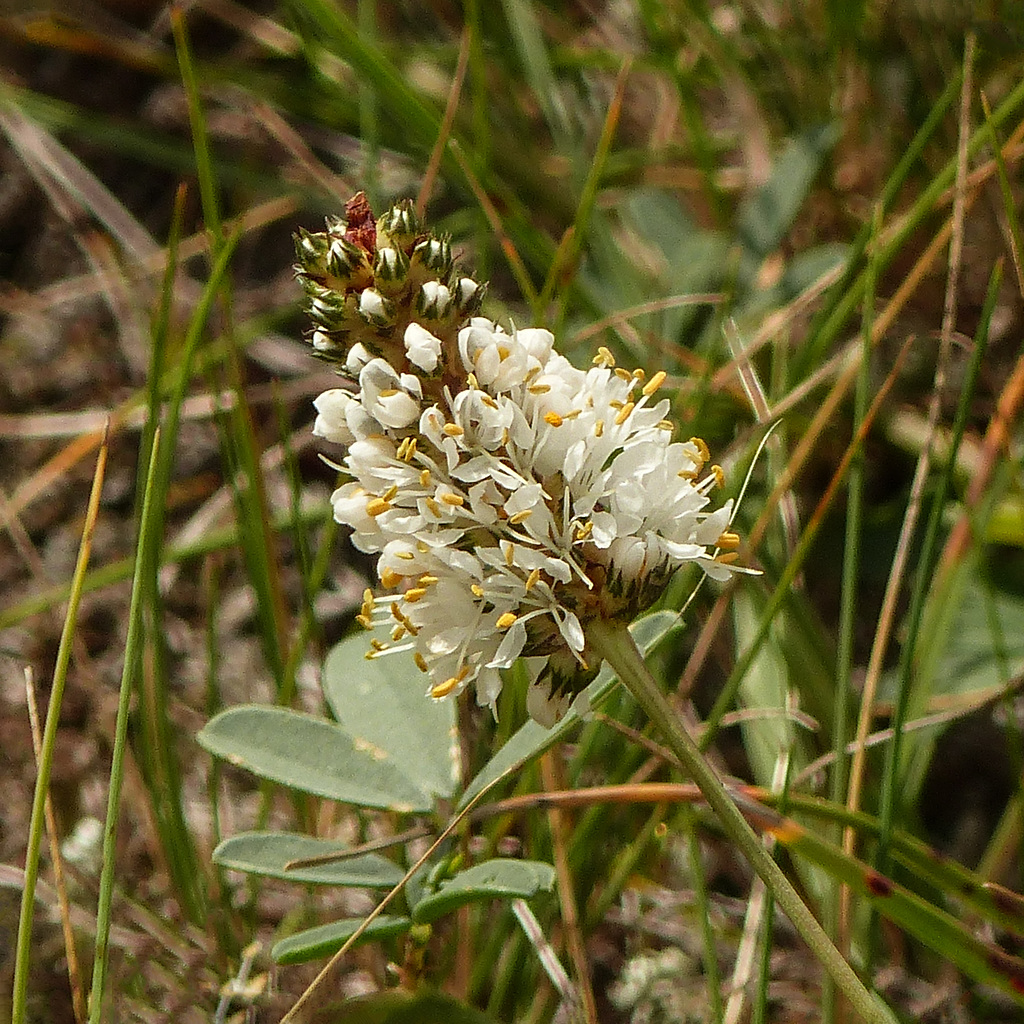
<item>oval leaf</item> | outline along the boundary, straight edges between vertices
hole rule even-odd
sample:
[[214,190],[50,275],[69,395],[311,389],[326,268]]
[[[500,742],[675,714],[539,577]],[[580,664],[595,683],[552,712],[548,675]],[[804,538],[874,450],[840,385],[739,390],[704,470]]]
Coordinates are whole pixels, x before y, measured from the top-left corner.
[[304,883],[388,889],[400,882],[404,872],[392,862],[377,854],[362,854],[319,865],[288,870],[285,866],[292,861],[330,853],[345,853],[345,847],[337,842],[290,833],[255,831],[231,837],[220,843],[213,853],[214,862],[230,869]]
[[208,751],[256,774],[298,790],[352,804],[405,812],[430,810],[432,795],[403,774],[386,755],[369,744],[357,741],[336,724],[283,708],[248,705],[222,711],[202,729],[197,738]]
[[[296,964],[330,955],[336,952],[363,923],[363,918],[352,918],[337,921],[303,931],[275,943],[271,950],[271,956],[278,964]],[[409,929],[412,923],[407,917],[382,915],[372,921],[357,941],[357,945],[370,940],[379,939],[403,933]]]
[[460,872],[442,884],[438,891],[425,897],[413,908],[413,920],[418,923],[429,923],[468,903],[494,899],[530,898],[540,891],[550,891],[554,885],[555,871],[551,865],[541,862],[498,858],[489,860]]
[[426,696],[426,677],[418,670],[410,657],[401,654],[366,660],[368,646],[365,635],[360,634],[341,641],[330,651],[324,664],[322,687],[335,718],[348,733],[379,751],[405,775],[433,794],[449,797],[459,782],[460,759],[456,728],[455,704],[453,700],[433,700]]

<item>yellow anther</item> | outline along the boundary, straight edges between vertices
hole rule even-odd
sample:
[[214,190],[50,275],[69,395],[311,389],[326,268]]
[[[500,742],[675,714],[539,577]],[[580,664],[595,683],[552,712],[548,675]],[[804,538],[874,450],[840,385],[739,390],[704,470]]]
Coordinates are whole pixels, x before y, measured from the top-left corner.
[[533,509],[524,509],[508,517],[508,523],[511,525],[518,525],[530,517],[533,513]]
[[479,389],[479,385],[478,380],[474,373],[471,372],[467,374],[467,385],[469,389],[474,390]]
[[667,378],[667,373],[663,370],[657,372],[644,386],[641,393],[645,396],[653,395],[664,383]]
[[420,577],[418,581],[420,585],[426,587],[437,583],[439,578],[436,576],[429,574],[425,574]]
[[601,346],[593,359],[593,365],[600,366],[606,368],[613,368],[615,365],[615,357],[607,347]]
[[503,361],[508,358],[511,350],[506,346],[500,345],[497,348],[499,355],[500,360]]
[[563,421],[574,420],[580,416],[583,410],[580,409],[573,409],[562,417]]
[[447,505],[455,507],[461,507],[465,505],[465,498],[460,495],[451,492],[447,492],[440,496],[442,502]]
[[517,620],[517,616],[511,612],[504,612],[497,620],[496,625],[498,629],[506,630],[512,626]]
[[616,367],[614,370],[615,375],[620,379],[628,382],[633,380],[632,374],[624,368],[620,367]]
[[379,652],[383,651],[387,649],[387,645],[378,639],[371,639],[370,643],[374,651]]
[[395,557],[407,561],[415,560],[415,556],[413,552],[406,550],[399,550],[395,552]]
[[411,462],[417,451],[417,440],[414,436],[406,439],[408,443],[407,445],[405,454],[401,456],[407,463]]
[[430,469],[423,469],[419,476],[419,482],[421,487],[425,488],[429,486],[431,478]]
[[634,369],[632,375],[635,380],[641,382],[645,379],[646,375],[645,371],[641,368],[637,367],[639,368]]
[[725,484],[725,473],[721,466],[715,464],[710,467],[710,472],[714,475],[718,488],[724,488]]
[[510,436],[508,428],[503,428],[502,433],[501,447],[507,446]]
[[629,402],[620,409],[615,418],[615,425],[622,425],[630,415],[634,408],[634,403]]
[[560,415],[553,411],[549,411],[543,417],[546,422],[553,427],[557,427],[561,426],[563,421]]
[[714,560],[722,564],[731,564],[737,561],[739,557],[739,552],[734,551],[719,553]]
[[371,588],[365,588],[363,594],[363,603],[364,607],[369,604],[372,608],[374,597],[373,592]]
[[491,409],[498,409],[499,406],[496,400],[491,396],[485,393],[481,396],[480,401]]
[[593,531],[593,521],[589,521],[579,527],[576,533],[576,539],[579,541],[584,541],[589,538]]
[[392,641],[396,642],[402,639],[406,635],[406,630],[404,626],[399,624],[392,629],[391,636]]
[[504,546],[504,559],[507,566],[510,567],[514,564],[514,544],[509,543]]
[[392,397],[400,392],[395,388],[388,388],[379,392],[379,397],[384,398]]
[[534,568],[529,575],[525,584],[525,590],[528,592],[540,581],[541,571],[539,568]]
[[594,433],[595,437],[599,438],[603,435],[604,427],[604,420],[599,418],[595,421],[594,426]]
[[429,671],[429,668],[422,654],[416,651],[413,658],[415,664],[420,671],[425,673]]
[[443,432],[450,437],[458,437],[464,434],[463,428],[453,423],[446,423],[443,428]]
[[417,587],[419,588],[412,588],[406,591],[403,596],[404,600],[409,603],[415,603],[422,599],[427,594],[427,588]]
[[485,593],[483,587],[478,584],[474,583],[470,585],[471,592],[478,598],[483,598]]
[[373,624],[369,617],[362,614],[356,615],[356,620],[365,630],[373,630]]
[[619,400],[610,400],[608,404],[610,408],[617,409],[622,409],[625,403]]
[[382,500],[389,503],[397,496],[398,490],[398,485],[393,485],[381,496]]
[[396,452],[396,457],[399,459],[404,459],[411,437],[406,437],[400,444]]
[[716,542],[716,546],[724,550],[730,551],[738,549],[740,545],[740,538],[738,534],[731,531],[725,531],[719,537]]
[[443,515],[440,506],[434,498],[428,496],[423,500],[430,512],[436,517],[439,518]]
[[691,437],[689,442],[696,446],[700,454],[701,462],[704,463],[710,460],[710,451],[706,443],[700,437]]
[[677,476],[682,479],[692,481],[696,481],[698,475],[696,471],[690,470],[682,470],[677,473]]
[[389,567],[385,567],[380,575],[382,586],[389,589],[397,586],[402,581],[402,576]]
[[431,688],[430,692],[430,696],[436,699],[443,698],[452,692],[459,683],[458,677],[453,676],[442,683],[438,684]]
[[671,420],[665,419],[660,421],[655,425],[659,429],[664,430],[670,433],[673,431],[675,426]]
[[366,513],[371,517],[375,517],[389,510],[391,506],[387,500],[377,497],[369,501],[366,506]]
[[430,549],[428,544],[423,541],[417,541],[416,548],[419,553],[424,554],[428,553]]

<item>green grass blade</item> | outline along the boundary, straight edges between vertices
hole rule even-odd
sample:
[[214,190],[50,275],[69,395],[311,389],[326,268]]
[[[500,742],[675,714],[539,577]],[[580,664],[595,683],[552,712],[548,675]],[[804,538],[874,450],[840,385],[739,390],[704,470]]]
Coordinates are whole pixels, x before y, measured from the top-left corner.
[[41,843],[45,825],[45,805],[55,750],[59,719],[71,656],[71,650],[82,594],[82,585],[90,556],[93,534],[97,520],[108,451],[105,438],[99,453],[70,592],[68,605],[58,649],[39,758],[25,859],[24,883],[17,936],[14,978],[12,984],[12,1024],[26,1024],[28,979],[32,948],[32,935]]

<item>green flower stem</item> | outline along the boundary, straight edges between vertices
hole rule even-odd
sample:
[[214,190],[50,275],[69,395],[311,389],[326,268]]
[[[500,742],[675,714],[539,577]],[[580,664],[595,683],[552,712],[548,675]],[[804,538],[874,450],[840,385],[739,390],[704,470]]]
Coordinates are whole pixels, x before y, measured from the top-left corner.
[[862,1020],[868,1024],[894,1024],[895,1018],[884,1004],[867,990],[849,964],[831,942],[828,936],[743,816],[689,734],[681,724],[658,684],[651,674],[626,627],[609,622],[598,622],[588,626],[588,642],[609,664],[636,699],[699,789],[729,837],[740,849],[813,953]]

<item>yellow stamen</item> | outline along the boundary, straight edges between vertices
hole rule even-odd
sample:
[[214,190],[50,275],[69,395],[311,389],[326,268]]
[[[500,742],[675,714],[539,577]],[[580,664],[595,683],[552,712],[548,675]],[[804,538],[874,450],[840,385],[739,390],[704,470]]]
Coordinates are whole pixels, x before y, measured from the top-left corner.
[[435,517],[439,518],[443,515],[440,507],[434,498],[428,496],[424,500],[424,502],[430,511]]
[[392,629],[391,636],[392,641],[396,642],[402,639],[406,633],[406,629],[403,625],[399,624]]
[[421,554],[425,554],[429,552],[429,546],[423,541],[417,541],[416,548]]
[[378,497],[371,500],[367,503],[366,510],[367,514],[371,517],[375,517],[389,510],[391,506],[387,500]]
[[514,544],[509,543],[504,549],[504,556],[505,562],[508,567],[512,567],[514,560]]
[[415,559],[415,555],[411,552],[406,550],[400,550],[395,552],[395,557],[399,558],[403,560],[410,561]]
[[369,617],[362,614],[356,615],[356,620],[365,630],[373,630],[373,624]]
[[690,442],[696,446],[700,454],[702,464],[710,460],[710,451],[706,443],[700,437],[691,437]]
[[382,496],[382,500],[390,503],[396,496],[398,492],[398,485],[392,485]]
[[641,393],[645,396],[653,395],[664,383],[667,378],[667,373],[663,370],[656,373],[644,386]]
[[384,398],[391,397],[399,393],[397,388],[389,388],[383,390],[379,393],[379,397]]
[[399,446],[396,452],[396,457],[399,459],[404,459],[411,437],[406,437]]
[[471,372],[467,374],[467,385],[469,389],[474,390],[479,389],[479,384],[477,379],[474,373]]
[[534,568],[531,572],[528,577],[525,584],[525,590],[528,592],[540,581],[541,571],[539,568]]
[[517,616],[511,612],[504,612],[497,620],[496,625],[498,629],[505,630],[511,627],[517,620]]
[[724,471],[721,466],[715,464],[710,467],[710,472],[714,475],[718,488],[724,488],[725,484],[725,476]]
[[634,408],[634,403],[628,401],[617,414],[615,418],[615,425],[622,425],[630,415]]
[[370,643],[374,651],[379,652],[387,649],[387,645],[378,639],[371,639]]
[[668,431],[670,434],[674,429],[674,425],[672,421],[666,419],[660,421],[656,424],[657,428],[663,430]]
[[562,416],[563,421],[568,420],[573,420],[577,418],[582,413],[582,409],[574,409]]
[[532,394],[537,395],[547,394],[552,388],[546,384],[535,384],[529,386],[527,390]]
[[543,416],[544,420],[550,425],[557,428],[557,427],[561,426],[563,421],[561,416],[554,411],[550,411]]
[[420,585],[426,587],[437,583],[439,578],[433,575],[425,574],[420,577],[418,581]]
[[484,591],[483,587],[478,584],[474,583],[470,585],[471,592],[478,598],[484,598]]
[[695,481],[698,475],[696,471],[688,470],[682,470],[677,473],[678,477],[685,480]]
[[445,504],[455,507],[461,507],[465,505],[465,499],[460,495],[449,492],[441,495],[441,501]]
[[408,443],[405,454],[401,457],[407,462],[411,462],[417,451],[417,440],[415,437],[407,438]]
[[524,509],[508,517],[508,523],[511,525],[518,525],[530,517],[533,513],[533,509]]
[[427,663],[421,653],[416,651],[413,659],[415,664],[420,671],[425,673],[429,671]]
[[497,347],[499,355],[501,361],[507,359],[510,354],[510,350],[507,346],[499,345]]
[[452,692],[459,683],[458,677],[451,677],[443,683],[438,684],[431,688],[430,692],[430,696],[436,699],[443,698]]
[[721,553],[714,559],[721,564],[731,564],[737,561],[739,557],[739,553],[735,551]]
[[489,395],[485,394],[482,395],[480,400],[487,406],[492,409],[498,409],[499,407],[497,401]]
[[629,371],[622,367],[616,367],[614,370],[615,375],[620,379],[627,382],[633,379],[632,375]]
[[716,546],[725,550],[734,550],[740,547],[740,538],[737,533],[730,531],[725,531],[719,537],[716,542]]
[[584,541],[588,539],[593,531],[593,521],[588,521],[577,529],[576,538],[579,541]]
[[415,603],[422,599],[427,594],[427,589],[422,587],[418,588],[412,588],[406,591],[403,596],[405,601],[409,603]]
[[599,418],[595,421],[594,428],[594,433],[595,437],[599,438],[603,435],[604,427],[604,420]]
[[445,434],[451,437],[458,437],[464,434],[463,428],[453,423],[446,423],[442,429]]
[[402,580],[402,576],[389,567],[385,567],[381,574],[381,582],[384,587],[388,589],[396,587]]
[[646,375],[645,371],[641,368],[637,367],[639,368],[634,369],[632,375],[636,381],[641,382],[645,379]]
[[374,598],[373,591],[369,588],[365,588],[363,594],[363,606],[369,605],[372,607]]
[[593,365],[600,366],[606,368],[613,368],[615,365],[615,359],[612,353],[607,347],[601,346],[593,359]]
[[423,469],[420,474],[419,481],[421,487],[425,488],[429,486],[431,478],[430,469]]

